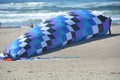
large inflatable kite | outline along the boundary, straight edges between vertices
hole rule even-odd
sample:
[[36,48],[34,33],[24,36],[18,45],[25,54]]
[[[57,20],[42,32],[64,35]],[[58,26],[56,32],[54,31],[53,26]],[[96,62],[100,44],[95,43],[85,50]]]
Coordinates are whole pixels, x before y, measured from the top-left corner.
[[82,40],[83,40],[97,36],[106,34],[110,28],[111,21],[112,20],[104,16],[100,15],[95,15],[89,11],[79,10],[76,11],[73,11],[69,12],[64,15],[60,15],[54,18],[49,19],[39,25],[36,26],[29,31],[22,35],[10,44],[6,49],[6,50],[2,56],[2,59],[4,59],[8,58],[12,60],[17,60],[23,58],[29,58],[35,55],[39,55],[43,52],[46,51],[69,44],[81,41]]

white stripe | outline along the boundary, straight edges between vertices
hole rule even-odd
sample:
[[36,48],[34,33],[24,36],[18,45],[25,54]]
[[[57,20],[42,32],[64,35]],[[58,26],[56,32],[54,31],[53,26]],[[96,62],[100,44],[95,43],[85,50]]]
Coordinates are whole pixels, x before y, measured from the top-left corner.
[[52,34],[50,32],[46,31],[42,31],[42,33],[47,34]]
[[86,39],[88,39],[92,37],[94,35],[88,35]]
[[72,38],[71,32],[70,32],[66,34],[67,40],[73,39]]
[[46,41],[50,40],[51,39],[47,36],[43,36],[42,38]]
[[101,24],[102,23],[98,17],[94,17],[93,20],[94,20],[96,24]]
[[22,55],[25,51],[25,49],[24,48],[20,49],[17,53],[18,55]]
[[98,27],[97,25],[93,26],[92,25],[93,34],[95,34],[99,32]]
[[64,17],[70,19],[75,17],[69,15],[65,15]]
[[75,23],[75,22],[69,19],[64,21],[70,25],[76,24]]
[[39,30],[48,30],[50,28],[48,27],[43,27]]
[[66,45],[67,43],[67,41],[63,42],[62,46]]
[[26,36],[22,35],[17,39],[20,39]]
[[68,25],[67,24],[67,28],[71,31],[74,31],[72,27]]
[[27,45],[27,43],[26,42],[22,42],[19,46],[23,47]]
[[46,47],[47,45],[48,44],[44,41],[42,42],[41,43],[42,47]]
[[44,27],[45,26],[49,23],[41,23],[40,26]]
[[42,48],[41,48],[37,50],[37,54],[40,54],[42,52]]
[[23,42],[28,38],[22,38],[18,41]]

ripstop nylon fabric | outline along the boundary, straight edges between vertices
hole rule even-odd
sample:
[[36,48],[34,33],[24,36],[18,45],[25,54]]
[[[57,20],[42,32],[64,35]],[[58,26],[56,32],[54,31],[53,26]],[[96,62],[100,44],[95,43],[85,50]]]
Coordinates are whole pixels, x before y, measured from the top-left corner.
[[6,58],[7,57],[11,57],[14,60],[22,58],[20,57],[28,58],[32,56],[41,54],[42,52],[47,51],[53,49],[57,47],[64,46],[64,45],[73,43],[78,42],[82,40],[88,39],[93,37],[106,34],[110,27],[110,22],[107,17],[100,15],[95,15],[89,11],[79,10],[75,10],[77,11],[71,11],[64,15],[60,15],[54,18],[49,19],[42,23],[36,26],[29,31],[22,35],[10,44],[7,48],[4,54]]

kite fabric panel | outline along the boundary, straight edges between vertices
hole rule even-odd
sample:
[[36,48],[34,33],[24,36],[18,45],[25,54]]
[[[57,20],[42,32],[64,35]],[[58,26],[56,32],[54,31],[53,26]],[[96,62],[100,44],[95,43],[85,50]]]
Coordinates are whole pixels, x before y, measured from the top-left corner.
[[107,33],[110,27],[110,20],[106,17],[102,15],[96,15],[89,11],[79,10],[75,10],[77,11],[71,11],[67,13],[64,15],[60,15],[54,18],[49,19],[42,23],[36,26],[29,31],[22,35],[10,44],[6,49],[4,53],[1,57],[1,59],[4,59],[9,58],[12,60],[17,60],[23,58],[29,58],[33,56],[42,54],[42,52],[46,51],[59,47],[69,44],[81,41],[82,40],[88,39],[96,36],[103,35]]

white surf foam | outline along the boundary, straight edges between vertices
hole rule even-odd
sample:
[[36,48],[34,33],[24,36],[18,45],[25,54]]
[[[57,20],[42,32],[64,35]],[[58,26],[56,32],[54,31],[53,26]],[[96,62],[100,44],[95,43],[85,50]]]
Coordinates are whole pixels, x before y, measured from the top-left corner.
[[4,23],[9,22],[18,22],[30,20],[41,19],[43,21],[49,18],[52,18],[58,15],[61,15],[67,13],[65,12],[53,12],[51,13],[21,13],[17,14],[19,13],[5,14],[1,14],[0,17],[4,16],[1,20],[0,18],[0,22]]

